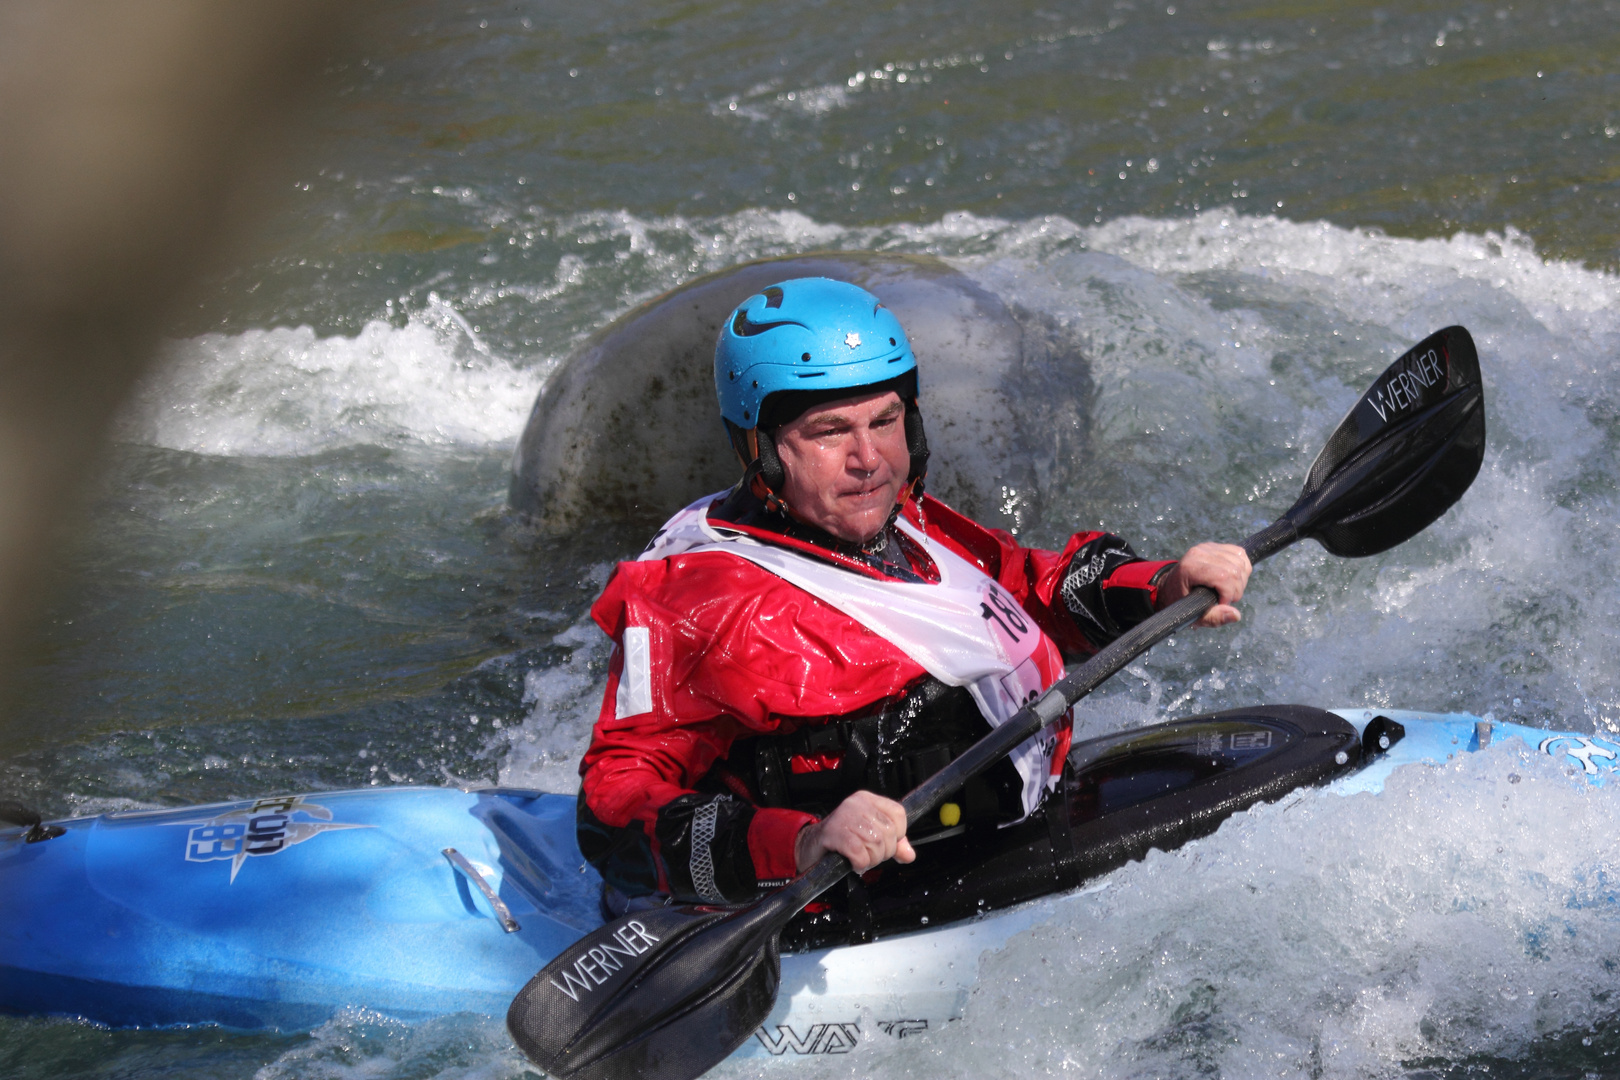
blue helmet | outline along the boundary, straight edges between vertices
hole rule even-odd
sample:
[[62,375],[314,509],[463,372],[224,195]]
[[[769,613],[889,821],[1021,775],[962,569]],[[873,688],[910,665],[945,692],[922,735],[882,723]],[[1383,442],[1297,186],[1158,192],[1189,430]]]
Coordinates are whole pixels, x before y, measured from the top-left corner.
[[852,389],[892,380],[916,369],[916,361],[900,322],[875,296],[858,286],[826,278],[801,278],[778,283],[749,298],[734,311],[720,331],[715,356],[715,382],[723,418],[744,431],[757,426],[766,397],[779,392]]
[[906,404],[906,433],[912,460],[910,493],[918,493],[928,454],[917,402],[917,362],[900,321],[872,293],[852,284],[818,276],[787,280],[763,289],[736,308],[721,328],[715,353],[714,376],[721,412],[739,456],[770,492],[779,490],[785,478],[768,429],[801,415],[806,407],[870,388],[893,386]]

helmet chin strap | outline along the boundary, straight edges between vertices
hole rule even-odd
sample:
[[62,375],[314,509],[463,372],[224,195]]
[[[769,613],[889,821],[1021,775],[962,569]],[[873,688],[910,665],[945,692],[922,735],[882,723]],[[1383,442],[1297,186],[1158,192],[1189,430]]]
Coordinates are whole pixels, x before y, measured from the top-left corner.
[[773,440],[770,435],[755,428],[743,433],[751,458],[747,465],[745,480],[753,494],[763,500],[767,512],[786,512],[789,508],[779,495],[786,482],[786,474]]
[[768,433],[755,428],[751,433],[755,457],[759,465],[758,477],[772,493],[778,493],[785,487],[786,479],[785,468],[778,454],[773,437]]
[[930,455],[918,400],[915,396],[907,399],[904,417],[904,427],[910,464],[907,482],[901,493],[899,502],[903,504],[913,498],[920,498],[923,492],[924,479]]

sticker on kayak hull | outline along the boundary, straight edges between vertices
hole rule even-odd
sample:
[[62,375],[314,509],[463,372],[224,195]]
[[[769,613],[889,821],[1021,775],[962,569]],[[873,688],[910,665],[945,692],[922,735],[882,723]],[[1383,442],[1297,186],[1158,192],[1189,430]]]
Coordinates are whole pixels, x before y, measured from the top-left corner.
[[185,862],[231,861],[230,880],[232,884],[247,858],[274,855],[327,831],[376,827],[371,825],[333,822],[331,809],[304,801],[300,795],[256,801],[247,807],[233,810],[204,821],[179,823],[191,826],[186,840]]
[[1545,739],[1538,745],[1541,751],[1556,757],[1555,747],[1559,744],[1564,744],[1564,753],[1581,763],[1585,774],[1594,775],[1600,772],[1593,759],[1605,760],[1608,769],[1620,768],[1620,754],[1614,748],[1597,744],[1592,738],[1584,736],[1556,735]]
[[1244,751],[1270,749],[1272,742],[1272,732],[1268,729],[1262,729],[1234,732],[1231,736],[1231,750],[1236,751]]
[[[755,1033],[756,1038],[769,1054],[779,1057],[791,1052],[797,1055],[820,1055],[849,1053],[859,1045],[861,1029],[857,1022],[832,1022],[811,1025],[802,1037],[792,1025],[776,1025],[774,1034],[769,1033],[763,1025]],[[877,1027],[885,1034],[899,1040],[928,1031],[928,1019],[876,1020]]]
[[791,1025],[776,1025],[774,1037],[762,1026],[754,1033],[761,1044],[772,1056],[781,1056],[790,1051],[798,1055],[844,1054],[854,1049],[859,1045],[860,1030],[858,1024],[853,1022],[831,1022],[811,1025],[807,1033],[801,1037]]
[[1271,749],[1273,742],[1273,732],[1265,727],[1231,732],[1197,733],[1196,738],[1196,754],[1201,757],[1215,756],[1227,749],[1235,753]]

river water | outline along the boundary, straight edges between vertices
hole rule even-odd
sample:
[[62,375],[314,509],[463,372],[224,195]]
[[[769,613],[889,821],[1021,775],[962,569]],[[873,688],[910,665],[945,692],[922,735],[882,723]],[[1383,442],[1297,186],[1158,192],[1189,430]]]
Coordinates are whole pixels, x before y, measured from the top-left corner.
[[[1339,562],[1306,545],[1260,569],[1237,630],[1181,635],[1117,678],[1080,712],[1092,730],[1261,700],[1458,710],[1581,731],[1620,731],[1620,506],[1620,290],[1614,244],[1620,233],[1620,2],[1359,5],[1349,2],[646,4],[397,4],[372,55],[330,74],[341,94],[313,163],[264,232],[266,252],[207,281],[172,327],[161,366],[128,409],[83,519],[61,545],[58,594],[4,722],[3,789],[58,815],[380,783],[519,783],[571,792],[607,656],[584,612],[612,566],[646,538],[619,526],[559,539],[534,536],[503,511],[510,455],[534,395],[575,343],[619,313],[697,274],[763,255],[842,247],[936,253],[1001,295],[1068,328],[1084,348],[1092,402],[1085,468],[1021,530],[1026,543],[1058,545],[1070,527],[1106,525],[1152,555],[1247,533],[1289,504],[1320,442],[1374,373],[1427,332],[1460,321],[1477,337],[1487,389],[1491,445],[1481,477],[1460,505],[1414,542],[1371,560]],[[1476,760],[1397,777],[1387,797],[1300,802],[1241,815],[1211,839],[1121,870],[982,962],[986,980],[959,1025],[889,1056],[819,1062],[825,1076],[1620,1076],[1617,986],[1620,805],[1542,778],[1509,747]],[[467,1016],[413,1027],[355,1012],[310,1033],[113,1032],[66,1021],[0,1020],[0,1073],[13,1077],[500,1078],[526,1074],[497,1021]]]

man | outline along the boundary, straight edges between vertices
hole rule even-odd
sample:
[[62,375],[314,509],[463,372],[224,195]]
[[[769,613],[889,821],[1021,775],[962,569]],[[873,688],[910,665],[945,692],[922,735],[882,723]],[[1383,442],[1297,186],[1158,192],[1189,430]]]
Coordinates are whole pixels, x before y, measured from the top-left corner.
[[1009,533],[982,527],[921,492],[928,454],[918,402],[916,362],[899,321],[870,292],[828,279],[805,277],[767,288],[739,306],[719,333],[714,372],[724,422],[746,472],[732,491],[698,501],[670,520],[638,561],[621,564],[591,612],[616,643],[602,710],[581,768],[579,846],[604,877],[609,911],[665,899],[740,902],[803,871],[829,850],[844,854],[858,872],[917,858],[912,842],[969,832],[993,844],[1003,828],[1041,817],[1060,780],[1069,744],[1068,722],[1028,742],[909,836],[898,798],[1059,678],[1065,656],[1086,656],[1198,584],[1211,586],[1221,597],[1200,625],[1234,622],[1251,565],[1239,546],[1200,543],[1177,562],[1140,560],[1118,536],[1077,532],[1059,553],[1022,548]]

